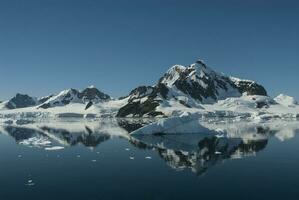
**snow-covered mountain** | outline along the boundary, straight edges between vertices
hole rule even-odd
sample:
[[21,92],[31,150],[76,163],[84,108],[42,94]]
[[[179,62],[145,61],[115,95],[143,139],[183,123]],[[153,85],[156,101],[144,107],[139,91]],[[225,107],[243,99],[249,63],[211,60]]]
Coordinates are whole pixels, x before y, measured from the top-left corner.
[[219,117],[242,118],[264,119],[273,118],[299,118],[299,107],[298,103],[294,98],[282,94],[275,98],[269,97],[264,87],[254,81],[244,80],[219,73],[211,70],[203,61],[199,60],[197,62],[188,66],[175,65],[168,70],[159,80],[154,86],[140,86],[131,91],[129,95],[123,98],[118,99],[114,99],[92,86],[82,90],[72,89],[65,90],[55,95],[51,95],[41,98],[31,97],[27,95],[18,94],[13,98],[0,104],[0,120],[10,118],[16,119],[31,118],[73,117],[80,118],[85,117],[89,118],[100,117],[137,117],[164,117],[179,116],[184,113],[197,113],[201,117]]
[[100,91],[96,88],[93,86],[91,86],[81,91],[75,89],[71,89],[65,90],[61,92],[57,95],[53,96],[39,106],[39,108],[43,108],[45,109],[58,106],[62,106],[67,105],[71,103],[81,103],[85,104],[90,102],[89,107],[94,103],[97,103],[111,100],[110,96]]
[[91,86],[81,91],[74,89],[70,89],[62,91],[56,95],[51,95],[39,98],[33,97],[26,94],[18,94],[9,100],[4,102],[0,103],[0,109],[4,110],[7,109],[14,109],[32,107],[42,108],[45,109],[58,106],[63,106],[67,105],[71,103],[79,103],[84,104],[89,103],[88,107],[90,107],[92,104],[111,100],[110,96],[100,91],[93,86]]
[[268,96],[264,87],[253,81],[247,80],[243,80],[218,73],[209,68],[203,61],[199,60],[197,62],[188,66],[175,65],[168,70],[160,79],[156,85],[152,86],[142,86],[135,89],[129,94],[128,104],[121,108],[118,114],[119,117],[134,116],[153,116],[162,115],[166,114],[155,109],[159,106],[171,106],[174,101],[184,107],[188,107],[201,108],[201,104],[211,104],[230,97],[241,97],[243,94],[252,95]]

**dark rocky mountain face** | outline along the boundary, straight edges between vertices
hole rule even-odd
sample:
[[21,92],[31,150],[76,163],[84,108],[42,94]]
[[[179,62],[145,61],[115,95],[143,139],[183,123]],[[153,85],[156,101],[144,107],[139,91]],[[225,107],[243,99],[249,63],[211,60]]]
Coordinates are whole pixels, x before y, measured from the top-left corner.
[[96,88],[92,87],[88,88],[87,88],[83,90],[83,91],[79,93],[78,97],[84,101],[84,102],[87,101],[104,100],[109,100],[111,99],[110,96],[100,91]]
[[145,115],[146,114],[149,116],[154,117],[159,115],[163,116],[164,114],[161,112],[155,111],[155,109],[158,105],[159,107],[159,103],[153,99],[149,99],[144,102],[131,102],[124,106],[125,107],[120,108],[117,114],[117,117],[129,117],[131,114],[133,118],[134,117],[141,117]]
[[18,92],[18,94],[7,102],[6,107],[9,109],[23,108],[27,107],[34,106],[37,104],[36,99],[25,94],[19,94]]
[[247,93],[249,95],[256,95],[267,96],[267,92],[265,88],[264,87],[260,85],[255,82],[247,81],[242,81],[242,80],[240,81],[235,83],[235,85],[242,94],[245,93]]
[[253,81],[243,80],[223,75],[212,70],[205,65],[201,60],[187,67],[178,65],[176,65],[169,69],[159,80],[155,86],[141,86],[131,91],[127,105],[121,108],[116,116],[121,117],[131,116],[140,117],[145,115],[150,116],[155,116],[159,115],[163,117],[163,113],[156,111],[156,109],[162,102],[164,103],[170,100],[176,100],[183,105],[187,107],[192,107],[193,105],[177,98],[182,95],[188,101],[204,104],[205,103],[213,103],[231,97],[240,97],[243,93],[247,93],[247,95],[260,95],[267,96],[267,93],[264,87]]
[[[129,115],[131,115],[135,117],[141,117],[146,114],[149,116],[154,117],[159,115],[161,116],[165,115],[161,112],[155,111],[155,108],[159,105],[162,100],[157,99],[157,97],[162,96],[163,98],[167,98],[168,89],[163,84],[159,84],[153,87],[149,86],[141,86],[131,91],[128,102],[124,107],[120,108],[117,114],[117,117],[125,117]],[[142,98],[145,98],[145,101],[141,101]]]

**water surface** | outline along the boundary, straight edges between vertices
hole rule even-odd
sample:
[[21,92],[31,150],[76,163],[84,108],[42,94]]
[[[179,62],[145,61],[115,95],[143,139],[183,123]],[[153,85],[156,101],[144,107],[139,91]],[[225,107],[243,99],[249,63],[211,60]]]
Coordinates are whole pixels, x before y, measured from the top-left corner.
[[285,122],[262,124],[239,123],[235,124],[228,123],[206,124],[211,129],[224,129],[231,132],[227,136],[208,136],[204,133],[148,136],[144,135],[131,137],[130,132],[147,124],[140,121],[131,122],[112,120],[107,121],[77,122],[62,122],[40,123],[20,125],[2,125],[0,131],[0,200],[39,199],[84,199],[88,200],[105,199],[208,199],[298,199],[299,193],[299,132],[298,122]]

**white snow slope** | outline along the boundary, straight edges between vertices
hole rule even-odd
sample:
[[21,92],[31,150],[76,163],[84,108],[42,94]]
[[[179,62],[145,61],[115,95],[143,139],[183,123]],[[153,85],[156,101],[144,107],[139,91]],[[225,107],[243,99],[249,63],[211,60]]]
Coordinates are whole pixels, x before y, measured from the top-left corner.
[[[224,100],[220,100],[213,104],[201,104],[199,108],[189,108],[176,101],[170,101],[165,105],[162,103],[157,109],[157,111],[161,111],[167,116],[179,116],[185,112],[196,113],[201,117],[214,117],[237,118],[264,119],[277,118],[295,119],[299,117],[299,106],[294,98],[284,95],[280,95],[274,99],[270,97],[253,95],[254,96],[249,96],[245,95],[238,97],[228,98]],[[54,107],[46,109],[39,108],[38,106],[18,109],[6,110],[0,110],[0,122],[6,121],[10,119],[38,118],[36,119],[69,117],[80,118],[92,118],[115,117],[119,109],[127,103],[128,98],[120,100],[112,100],[104,102],[100,102],[92,105],[89,109],[85,110],[86,105],[81,103],[71,103],[67,105]],[[260,108],[257,108],[258,103],[262,105]]]

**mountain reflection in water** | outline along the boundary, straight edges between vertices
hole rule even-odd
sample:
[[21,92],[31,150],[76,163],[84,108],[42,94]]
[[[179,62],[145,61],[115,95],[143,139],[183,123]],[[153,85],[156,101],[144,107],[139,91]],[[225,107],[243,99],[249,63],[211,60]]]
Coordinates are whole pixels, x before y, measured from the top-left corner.
[[253,156],[267,147],[269,138],[274,136],[281,140],[292,138],[298,132],[299,128],[298,122],[270,123],[258,124],[245,122],[233,123],[218,123],[202,122],[203,125],[212,131],[219,130],[226,133],[225,135],[215,135],[207,133],[189,134],[141,135],[130,135],[131,132],[152,122],[149,120],[145,121],[140,119],[136,120],[113,119],[109,120],[76,122],[59,121],[48,123],[44,122],[20,125],[5,125],[1,126],[0,132],[14,138],[17,144],[40,148],[47,148],[59,145],[67,148],[73,146],[80,144],[87,147],[95,147],[105,142],[114,137],[122,138],[127,140],[134,146],[140,149],[154,149],[164,161],[171,167],[177,170],[190,169],[195,173],[199,175],[203,173],[212,166],[227,159],[240,159],[249,156]]

